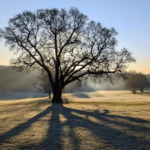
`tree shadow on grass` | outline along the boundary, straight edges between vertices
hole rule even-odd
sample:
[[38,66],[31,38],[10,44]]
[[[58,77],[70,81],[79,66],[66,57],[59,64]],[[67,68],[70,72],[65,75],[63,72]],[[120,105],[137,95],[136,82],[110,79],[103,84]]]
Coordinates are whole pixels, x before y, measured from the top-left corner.
[[[43,117],[50,113],[52,114],[51,119],[47,120],[49,125],[48,131],[46,136],[41,143],[35,144],[28,144],[19,146],[20,149],[56,149],[82,149],[83,141],[88,149],[104,149],[108,146],[112,149],[123,149],[150,148],[150,140],[143,135],[150,135],[150,128],[147,126],[150,126],[150,122],[146,120],[131,117],[116,115],[111,115],[107,109],[100,113],[97,109],[95,112],[85,111],[80,110],[76,109],[67,108],[60,104],[53,104],[45,110],[34,117],[30,119],[26,122],[19,125],[0,136],[0,146],[8,140],[13,137],[20,134],[27,129],[31,127],[31,125]],[[60,115],[62,115],[67,121],[61,122]],[[68,140],[70,144],[67,144]],[[95,146],[94,143],[98,143]]]

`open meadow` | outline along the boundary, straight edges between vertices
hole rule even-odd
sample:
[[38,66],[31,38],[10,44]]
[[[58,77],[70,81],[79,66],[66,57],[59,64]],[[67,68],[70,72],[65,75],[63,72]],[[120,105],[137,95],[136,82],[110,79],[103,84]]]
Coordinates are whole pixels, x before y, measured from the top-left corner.
[[5,99],[4,97],[0,97],[0,150],[25,150],[48,150],[52,149],[55,150],[59,149],[66,150],[78,150],[83,149],[90,150],[94,149],[101,150],[99,149],[116,150],[130,150],[134,149],[145,150],[150,150],[150,95],[148,92],[143,94],[139,93],[133,94],[129,91],[95,91],[91,92],[81,92],[67,93],[63,94],[65,104],[52,104],[47,97],[26,98],[14,99]]

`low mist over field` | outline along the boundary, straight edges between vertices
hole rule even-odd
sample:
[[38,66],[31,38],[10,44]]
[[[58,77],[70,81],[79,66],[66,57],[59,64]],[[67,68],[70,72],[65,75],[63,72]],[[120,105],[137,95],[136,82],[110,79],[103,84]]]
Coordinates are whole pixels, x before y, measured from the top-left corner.
[[[13,70],[11,66],[0,66],[0,90],[2,94],[3,90],[7,93],[8,92],[18,91],[23,92],[28,92],[37,91],[37,90],[34,85],[34,84],[38,79],[39,74],[40,76],[40,71],[38,70],[32,70],[29,72],[26,71],[20,72]],[[106,78],[90,79],[82,81],[80,85],[77,85],[76,82],[70,84],[66,86],[64,92],[77,92],[81,91],[90,92],[97,90],[107,91],[116,90],[127,90],[127,88],[125,85],[125,80],[120,77],[118,77],[114,75],[112,75],[112,81],[114,82],[110,82],[109,79]],[[148,75],[147,76],[150,80],[150,75]]]
[[[36,90],[34,86],[33,85],[37,79],[40,74],[41,73],[37,70],[33,70],[29,72],[25,71],[21,72],[17,72],[17,71],[12,69],[12,67],[8,66],[0,66],[0,88],[1,92],[4,88],[6,92],[7,91],[34,91]],[[115,75],[113,75],[113,82],[112,84],[109,80],[107,81],[103,80],[105,79],[98,80],[100,79],[97,79],[93,81],[92,79],[90,80],[83,81],[81,84],[80,90],[90,91],[91,90],[121,90],[126,89],[124,80],[120,78],[115,77]],[[67,91],[73,91],[71,90],[77,91],[75,90],[79,91],[79,87],[74,87],[77,85],[74,83],[69,85],[68,84]]]
[[37,71],[32,71],[29,73],[25,72],[27,71],[19,72],[15,71],[17,70],[12,70],[12,67],[8,66],[0,66],[0,88],[1,90],[5,89],[5,91],[28,91],[33,90],[33,85],[32,85],[36,80],[37,76],[38,78],[39,72]]

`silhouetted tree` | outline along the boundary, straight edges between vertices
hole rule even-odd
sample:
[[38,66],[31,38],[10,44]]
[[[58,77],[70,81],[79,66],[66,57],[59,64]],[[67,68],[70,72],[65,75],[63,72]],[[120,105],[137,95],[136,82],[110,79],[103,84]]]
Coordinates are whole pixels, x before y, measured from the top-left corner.
[[[53,102],[61,102],[62,89],[67,85],[72,82],[76,80],[82,80],[83,78],[87,78],[92,75],[107,75],[113,73],[124,74],[126,68],[128,63],[135,61],[130,52],[128,52],[125,48],[120,51],[116,51],[115,48],[117,41],[114,36],[118,34],[114,28],[108,29],[106,27],[102,27],[100,23],[96,23],[95,21],[89,21],[87,16],[83,14],[76,8],[71,8],[68,12],[64,9],[59,10],[57,9],[45,9],[38,10],[34,13],[26,11],[17,15],[11,19],[10,18],[8,26],[4,29],[0,29],[0,38],[5,39],[5,43],[10,47],[10,49],[17,53],[18,52],[19,57],[11,60],[11,64],[21,70],[26,67],[40,67],[44,69],[47,73],[52,87],[53,95]],[[55,71],[55,76],[53,80],[52,76],[52,70],[49,68],[53,68]]]
[[136,76],[135,77],[136,72],[134,71],[132,71],[128,73],[126,83],[126,87],[130,89],[134,95],[136,93],[137,85],[137,81],[136,83],[137,79],[135,78]]
[[132,71],[128,73],[127,78],[128,78],[126,84],[127,86],[132,92],[133,93],[135,94],[137,89],[139,89],[143,94],[144,88],[145,88],[150,86],[150,84],[148,78],[146,77],[147,76],[141,73],[137,73],[134,71]]
[[138,79],[139,85],[139,89],[143,94],[144,88],[146,88],[150,87],[150,83],[147,77],[145,77],[147,76],[141,73],[140,74],[139,72],[138,77],[139,81]]

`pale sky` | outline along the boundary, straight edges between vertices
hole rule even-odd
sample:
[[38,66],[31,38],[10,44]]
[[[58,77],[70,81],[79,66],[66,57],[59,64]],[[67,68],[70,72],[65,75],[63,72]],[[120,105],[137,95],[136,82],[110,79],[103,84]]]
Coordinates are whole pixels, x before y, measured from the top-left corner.
[[[34,11],[38,9],[50,8],[48,9],[55,8],[64,8],[69,9],[71,6],[76,7],[83,13],[88,16],[90,20],[94,20],[94,21],[99,22],[104,26],[109,28],[113,27],[117,30],[118,34],[116,37],[118,41],[118,45],[116,49],[120,50],[125,47],[126,48],[133,53],[133,55],[136,59],[136,63],[130,65],[129,69],[134,70],[148,74],[150,74],[150,18],[150,0],[0,0],[0,28],[6,27],[9,19],[15,15],[25,10]],[[0,65],[9,65],[9,61],[12,57],[12,52],[9,51],[7,47],[5,47],[3,42],[0,42]]]

